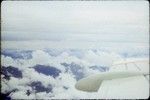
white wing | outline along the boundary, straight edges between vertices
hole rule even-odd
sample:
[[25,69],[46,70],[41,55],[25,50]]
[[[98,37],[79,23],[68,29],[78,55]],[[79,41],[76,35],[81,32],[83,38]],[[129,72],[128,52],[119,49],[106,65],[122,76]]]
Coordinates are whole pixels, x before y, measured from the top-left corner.
[[79,80],[75,86],[77,89],[90,92],[94,92],[98,90],[101,84],[104,80],[109,80],[121,78],[131,77],[136,76],[143,75],[143,73],[137,72],[104,72],[99,74],[98,74],[90,76],[91,77],[84,78],[81,80]]
[[141,76],[134,76],[136,77],[131,77],[119,79],[109,80],[103,81],[100,88],[99,89],[97,93],[100,95],[99,98],[116,99],[147,99],[149,96],[149,84],[147,80],[146,81],[145,77]]
[[149,60],[147,59],[133,60],[129,60],[127,59],[126,61],[122,61],[114,62],[114,64],[112,65],[110,70],[108,71],[116,71],[114,72],[119,71],[125,70],[130,71],[136,71],[145,72],[149,73]]
[[[125,98],[131,99],[134,98],[148,98],[149,96],[149,79],[144,76],[148,75],[149,78],[149,70],[146,69],[149,69],[149,61],[147,60],[139,60],[131,61],[130,59],[130,61],[115,63],[111,68],[109,72],[106,72],[90,76],[86,78],[84,78],[80,80],[76,83],[75,87],[79,90],[90,92],[97,92],[99,93],[101,98],[111,98],[109,99],[116,98],[122,99]],[[134,65],[131,65],[132,64]]]

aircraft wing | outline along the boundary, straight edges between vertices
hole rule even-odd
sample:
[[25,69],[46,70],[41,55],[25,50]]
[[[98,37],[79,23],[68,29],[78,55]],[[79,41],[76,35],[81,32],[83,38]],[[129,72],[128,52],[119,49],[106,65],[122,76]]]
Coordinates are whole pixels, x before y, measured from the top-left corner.
[[147,99],[149,96],[149,62],[148,60],[144,61],[139,60],[141,61],[135,60],[137,61],[132,60],[134,61],[127,61],[115,64],[110,68],[109,72],[99,73],[101,74],[92,75],[88,77],[82,79],[77,82],[75,86],[78,90],[80,90],[88,92],[96,92],[99,94],[99,98],[104,99]]
[[106,99],[147,99],[149,96],[149,83],[145,78],[144,76],[133,76],[135,77],[131,77],[119,79],[110,80],[106,80],[102,82],[101,86],[98,91],[99,97],[99,98]]

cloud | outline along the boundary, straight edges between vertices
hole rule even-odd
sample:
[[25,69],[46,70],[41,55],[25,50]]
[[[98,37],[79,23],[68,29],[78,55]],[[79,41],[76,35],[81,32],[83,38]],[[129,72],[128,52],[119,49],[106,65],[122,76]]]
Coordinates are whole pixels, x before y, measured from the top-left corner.
[[7,67],[8,66],[15,66],[15,62],[11,57],[7,57],[6,55],[6,57],[3,55],[1,55],[1,57],[2,65]]
[[91,50],[90,50],[86,52],[84,58],[82,58],[88,62],[92,63],[94,65],[109,66],[114,62],[112,61],[116,61],[114,60],[119,59],[119,56],[116,54],[112,53],[108,53],[100,51],[94,52]]
[[[49,1],[41,2],[30,2],[30,3],[22,1],[21,2],[13,1],[14,2],[6,1],[2,1],[2,40],[24,41],[33,40],[38,40],[61,41],[67,41],[65,40],[74,41],[95,41],[95,40],[99,42],[104,41],[118,41],[122,40],[129,41],[136,41],[140,42],[147,41],[148,43],[148,38],[146,39],[148,35],[148,28],[149,30],[148,23],[148,3],[145,1],[124,2],[120,1],[112,2],[113,1],[103,2],[77,2],[71,1],[73,2],[53,2]],[[108,38],[112,36],[114,38]]]
[[[17,91],[13,92],[10,94],[11,98],[16,99],[33,99],[37,98],[46,99],[50,98],[53,99],[63,99],[61,98],[68,99],[79,99],[84,98],[82,99],[97,98],[102,98],[100,97],[102,96],[97,93],[88,93],[77,90],[74,87],[77,81],[76,77],[76,73],[73,73],[70,68],[69,71],[66,71],[66,66],[65,66],[60,63],[65,63],[69,66],[73,68],[73,64],[76,71],[77,70],[81,70],[85,77],[94,74],[99,73],[101,72],[97,69],[92,69],[91,66],[95,66],[100,67],[98,66],[108,67],[115,61],[120,60],[121,62],[124,58],[117,53],[109,52],[111,51],[95,50],[76,50],[78,51],[72,50],[64,50],[58,53],[58,55],[53,56],[48,53],[47,51],[43,50],[33,50],[31,54],[31,58],[27,59],[18,59],[12,58],[9,56],[4,56],[2,53],[1,57],[2,61],[2,66],[12,66],[18,68],[22,71],[22,76],[24,76],[20,79],[13,77],[10,78],[10,80],[6,80],[2,77],[2,93],[6,93],[14,89],[17,89]],[[52,66],[60,70],[61,70],[61,72],[58,77],[54,78],[52,76],[48,76],[44,74],[40,73],[39,73],[32,68],[33,66],[34,68],[36,64],[40,64],[44,66]],[[52,91],[48,93],[46,91],[44,92],[39,92],[35,93],[35,90],[29,84],[33,83],[31,82],[41,82],[42,86],[46,88],[52,86]],[[84,53],[78,57],[77,58],[76,54],[77,51]],[[30,94],[28,97],[26,93],[28,89],[29,91],[30,89]],[[124,70],[123,66],[118,67],[122,70]],[[136,58],[131,58],[128,60],[133,60]],[[115,71],[118,71],[120,69],[116,69]],[[112,68],[110,71],[114,71]],[[145,70],[143,71],[147,70],[149,69],[143,69]],[[132,70],[132,67],[129,68]],[[149,65],[145,65],[143,66],[147,66]]]
[[48,63],[51,58],[51,56],[47,53],[40,50],[38,50],[32,53],[32,61],[36,61],[33,63],[38,64],[48,64]]
[[32,94],[28,96],[27,96],[25,91],[16,91],[18,92],[13,92],[15,93],[11,94],[12,99],[35,99],[35,96],[36,95]]

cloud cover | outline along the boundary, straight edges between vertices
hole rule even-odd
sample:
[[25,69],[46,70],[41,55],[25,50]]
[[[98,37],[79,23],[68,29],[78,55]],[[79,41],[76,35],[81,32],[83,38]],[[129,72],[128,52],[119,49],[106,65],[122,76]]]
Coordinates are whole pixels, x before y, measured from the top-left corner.
[[23,1],[3,1],[1,6],[2,12],[2,40],[11,40],[15,41],[30,40],[38,40],[61,41],[73,41],[72,44],[79,41],[94,41],[98,42],[105,41],[129,41],[144,42],[148,42],[148,22],[149,18],[148,11],[148,2],[146,1],[92,1],[86,2],[88,1],[69,1],[71,2],[63,1],[62,2],[56,1],[46,1],[42,2],[38,1],[29,1],[31,2]]
[[[72,99],[101,98],[106,98],[104,97],[103,97],[106,91],[106,89],[104,89],[102,95],[99,95],[99,92],[95,93],[88,93],[77,90],[74,86],[77,81],[76,77],[75,77],[77,73],[73,73],[70,69],[66,71],[67,66],[63,65],[62,64],[62,63],[66,63],[66,65],[71,65],[74,63],[76,70],[81,70],[81,71],[84,75],[84,77],[101,72],[100,70],[90,68],[93,66],[102,67],[110,67],[110,69],[113,62],[114,61],[124,61],[124,58],[117,54],[103,51],[99,51],[95,52],[92,50],[88,50],[79,58],[71,53],[71,51],[67,50],[60,53],[56,56],[51,56],[48,52],[41,50],[35,50],[31,53],[32,57],[28,59],[23,59],[19,58],[15,59],[5,55],[6,56],[2,55],[1,54],[2,66],[9,67],[7,66],[12,66],[21,70],[23,78],[10,77],[10,80],[6,80],[3,75],[1,75],[2,81],[2,88],[1,92],[3,93],[7,93],[7,92],[12,90],[17,89],[17,91],[11,93],[9,96],[14,99],[33,99],[37,98],[44,99],[50,99],[48,98],[55,99]],[[47,66],[52,66],[62,71],[61,72],[56,78],[55,76],[55,78],[51,76],[43,74],[38,72],[31,67],[33,67],[38,64],[39,64]],[[51,86],[52,86],[52,91],[48,93],[46,92],[36,92],[33,87],[29,85],[33,83],[31,82],[41,82],[44,87],[47,88]],[[117,69],[112,69],[109,71],[117,71],[124,70],[124,68],[122,65],[121,67],[117,66]],[[25,91],[29,90],[31,94],[28,97]],[[130,65],[129,69],[133,71],[133,65]],[[110,97],[117,97],[114,95],[110,95]],[[145,58],[141,58],[141,60],[146,58],[147,60],[147,57],[143,57]],[[128,60],[134,60],[135,58],[130,59]],[[146,82],[144,81],[146,84],[146,86],[148,86]],[[149,65],[145,65],[143,66],[147,66]],[[144,85],[139,85],[142,86]]]

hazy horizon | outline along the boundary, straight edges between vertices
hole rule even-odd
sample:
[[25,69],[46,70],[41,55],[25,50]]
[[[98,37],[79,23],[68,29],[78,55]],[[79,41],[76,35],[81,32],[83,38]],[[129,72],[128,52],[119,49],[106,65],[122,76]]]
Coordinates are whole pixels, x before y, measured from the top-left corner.
[[[149,21],[148,6],[148,2],[146,1],[88,1],[69,1],[71,2],[63,1],[62,2],[56,1],[47,1],[43,2],[37,1],[32,1],[28,2],[24,1],[16,2],[18,1],[3,1],[1,7],[2,27],[1,31],[2,35],[2,45],[4,49],[8,45],[18,48],[23,46],[21,45],[26,45],[30,49],[30,44],[33,49],[33,47],[37,48],[37,44],[42,45],[43,41],[45,41],[44,46],[51,48],[55,47],[53,45],[63,48],[63,46],[75,45],[76,46],[81,44],[83,48],[89,47],[96,44],[100,45],[105,42],[107,46],[107,42],[129,43],[143,43],[144,45],[148,45],[149,33],[149,27],[148,19]],[[99,46],[94,46],[94,48],[99,48]],[[14,44],[20,44],[19,45]]]

